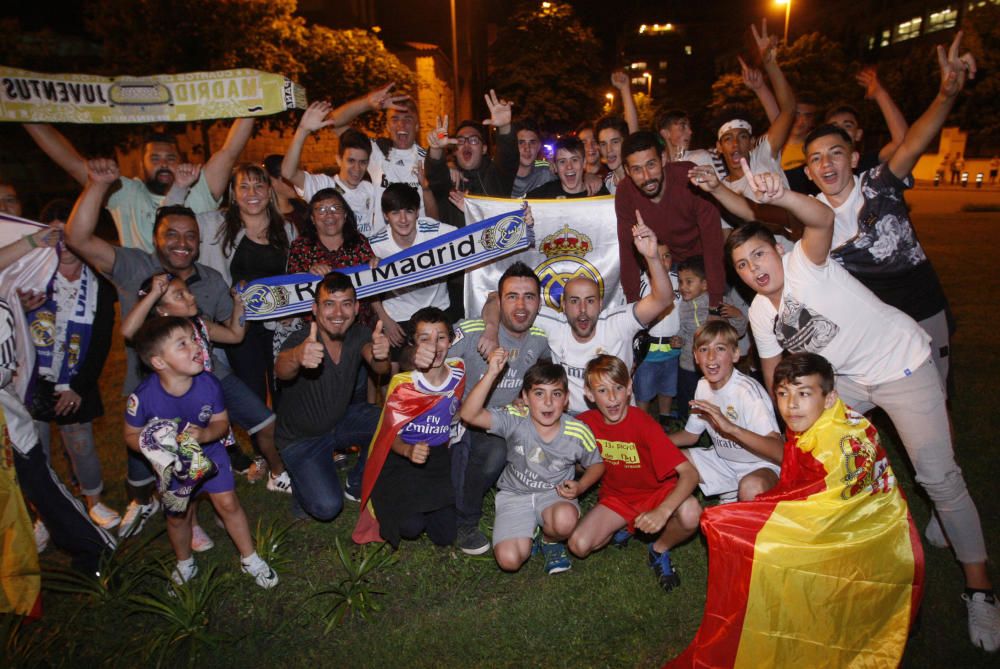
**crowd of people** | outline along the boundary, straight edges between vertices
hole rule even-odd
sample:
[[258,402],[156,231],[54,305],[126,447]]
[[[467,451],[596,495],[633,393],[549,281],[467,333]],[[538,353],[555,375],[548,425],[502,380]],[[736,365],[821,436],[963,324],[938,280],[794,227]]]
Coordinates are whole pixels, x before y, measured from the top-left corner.
[[[715,146],[695,149],[689,115],[677,109],[661,113],[654,128],[641,129],[626,75],[612,75],[625,109],[556,139],[547,159],[536,119],[516,118],[512,104],[491,91],[485,98],[489,119],[456,124],[440,117],[420,146],[416,103],[387,85],[339,106],[314,101],[305,111],[284,155],[258,165],[236,164],[253,131],[253,119],[235,119],[224,144],[204,165],[186,164],[173,136],[150,134],[143,147],[143,174],[126,177],[112,159],[84,158],[54,126],[24,125],[41,150],[84,187],[76,202],[54,201],[40,215],[46,226],[0,250],[0,270],[39,246],[58,249],[58,268],[45,291],[19,291],[19,303],[0,301],[0,397],[21,490],[35,514],[38,551],[51,540],[83,570],[96,570],[100,556],[163,511],[177,563],[171,578],[178,586],[198,575],[194,554],[212,548],[213,540],[197,523],[196,507],[207,496],[240,554],[242,569],[263,589],[278,585],[278,575],[256,552],[235,483],[237,473],[289,497],[294,516],[336,522],[347,501],[360,505],[354,540],[398,545],[421,537],[475,556],[492,550],[500,570],[516,572],[536,553],[552,575],[608,545],[645,540],[653,578],[667,592],[681,584],[670,550],[698,533],[706,499],[735,507],[803,483],[814,470],[788,462],[790,445],[820,423],[880,407],[888,414],[935,512],[923,535],[931,546],[952,548],[964,572],[971,641],[990,652],[1000,648],[1000,608],[993,592],[981,522],[954,456],[946,397],[949,357],[949,312],[944,290],[910,223],[904,195],[916,162],[941,127],[976,63],[955,42],[939,52],[941,88],[922,116],[908,124],[872,69],[858,75],[866,98],[879,104],[892,138],[888,145],[861,149],[860,112],[846,103],[822,112],[789,85],[776,59],[774,38],[753,28],[761,69],[741,63],[744,80],[762,104],[769,126],[754,130],[748,109],[727,108],[714,124]],[[466,225],[466,195],[527,199],[524,221],[532,226],[531,200],[614,196],[624,307],[605,307],[598,283],[578,275],[563,286],[559,312],[543,310],[539,276],[522,261],[508,266],[480,313],[464,313],[463,273],[361,299],[342,269],[377,262]],[[121,515],[102,501],[103,478],[90,423],[103,414],[98,382],[111,342],[116,291],[127,350],[125,422],[128,505]],[[310,314],[273,321],[246,320],[238,286],[263,278],[301,272],[320,276]],[[308,173],[299,165],[306,138],[334,132],[338,137],[339,167],[334,175]],[[49,431],[57,423],[85,506],[52,474]],[[24,310],[35,351],[33,369],[18,368],[14,310]],[[351,125],[362,114],[385,111],[389,137],[370,138]],[[118,230],[119,244],[104,241],[95,231],[105,208]],[[17,195],[5,184],[0,207],[20,217]],[[895,486],[889,474],[866,482],[865,495]],[[255,457],[242,454],[231,427],[250,435]],[[183,467],[164,467],[161,455],[171,443]],[[597,503],[581,517],[580,497],[596,487]],[[495,517],[483,523],[484,502],[495,487]],[[31,377],[26,394],[14,390],[15,375]]]

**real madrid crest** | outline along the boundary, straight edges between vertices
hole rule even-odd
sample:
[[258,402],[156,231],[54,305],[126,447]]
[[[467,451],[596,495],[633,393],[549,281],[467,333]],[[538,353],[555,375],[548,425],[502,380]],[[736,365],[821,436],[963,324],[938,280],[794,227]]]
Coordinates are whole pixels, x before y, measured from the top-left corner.
[[535,271],[540,280],[542,296],[545,304],[554,309],[559,309],[565,284],[574,278],[581,277],[589,278],[597,283],[600,296],[603,300],[605,288],[603,277],[594,265],[586,260],[585,256],[594,249],[592,240],[586,235],[564,224],[563,228],[543,239],[538,249],[548,258],[536,267]]

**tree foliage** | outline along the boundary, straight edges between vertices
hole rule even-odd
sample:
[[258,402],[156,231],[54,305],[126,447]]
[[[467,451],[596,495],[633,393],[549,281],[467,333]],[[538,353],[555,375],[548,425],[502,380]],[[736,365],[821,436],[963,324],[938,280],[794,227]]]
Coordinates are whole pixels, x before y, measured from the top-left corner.
[[580,23],[569,4],[557,2],[546,3],[548,7],[532,2],[520,6],[500,31],[490,51],[491,68],[489,84],[500,96],[514,101],[515,115],[533,118],[549,131],[564,132],[573,129],[581,120],[595,118],[600,112],[604,97],[598,85],[606,78],[599,61],[601,46],[590,29]]

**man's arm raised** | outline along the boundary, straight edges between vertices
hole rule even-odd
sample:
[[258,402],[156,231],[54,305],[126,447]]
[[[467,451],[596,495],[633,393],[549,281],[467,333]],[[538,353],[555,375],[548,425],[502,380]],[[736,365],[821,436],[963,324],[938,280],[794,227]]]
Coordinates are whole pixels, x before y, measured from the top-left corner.
[[638,131],[640,127],[637,109],[631,90],[629,76],[623,71],[619,70],[612,73],[611,78],[611,83],[619,92],[623,108],[623,113],[630,134]]
[[975,78],[976,66],[974,57],[968,52],[959,56],[962,34],[959,30],[947,51],[941,45],[937,46],[938,61],[941,71],[941,83],[938,95],[924,113],[908,130],[900,146],[889,159],[888,166],[892,173],[901,179],[905,178],[912,170],[920,156],[935,136],[945,121],[958,95],[963,88],[967,79]]
[[890,142],[881,148],[879,152],[879,161],[887,161],[900,145],[905,137],[909,126],[904,116],[886,89],[882,86],[874,66],[862,70],[856,78],[859,84],[865,88],[865,98],[876,102],[885,120],[891,136]]
[[305,181],[305,172],[300,168],[301,154],[305,141],[310,134],[323,128],[333,126],[336,122],[332,119],[326,119],[333,107],[327,101],[312,102],[303,114],[298,126],[288,147],[281,163],[281,175],[300,189],[304,187]]
[[767,34],[766,19],[762,23],[761,33],[758,33],[755,26],[751,26],[754,40],[760,52],[762,67],[772,84],[779,109],[779,114],[771,123],[767,135],[773,157],[777,157],[787,141],[795,121],[796,107],[796,100],[791,87],[777,63],[776,58],[776,40]]
[[81,185],[87,185],[88,175],[86,161],[64,135],[49,124],[25,124],[24,128],[42,150],[47,155]]
[[102,205],[111,185],[117,182],[120,177],[119,167],[113,159],[97,159],[85,162],[87,178],[83,192],[78,198],[65,229],[66,240],[73,251],[104,274],[110,274],[113,269],[116,254],[115,247],[95,235],[95,230]]
[[226,192],[233,167],[246,145],[253,131],[254,119],[250,118],[239,118],[235,120],[230,128],[223,146],[214,154],[210,158],[203,168],[203,173],[212,195],[218,201]]
[[657,246],[657,238],[654,232],[645,225],[638,209],[636,215],[637,223],[632,227],[633,240],[635,247],[646,260],[647,270],[650,280],[650,293],[635,304],[634,312],[636,317],[643,325],[647,325],[653,321],[672,304],[674,296],[667,271],[659,257]]

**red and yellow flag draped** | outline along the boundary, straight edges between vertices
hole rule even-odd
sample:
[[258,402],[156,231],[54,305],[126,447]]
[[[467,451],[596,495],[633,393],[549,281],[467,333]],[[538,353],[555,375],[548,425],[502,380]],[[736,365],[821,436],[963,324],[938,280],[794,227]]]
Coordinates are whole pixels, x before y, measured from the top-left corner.
[[709,549],[709,583],[704,617],[693,643],[667,667],[817,667],[896,666],[901,660],[910,625],[918,609],[922,592],[923,554],[918,535],[874,427],[839,401],[808,430],[787,440],[779,483],[775,488],[753,501],[707,508],[700,521]]
[[[464,375],[454,390],[445,395],[425,393],[415,387],[411,371],[394,375],[391,379],[379,423],[370,445],[362,481],[361,511],[352,536],[354,543],[362,544],[383,541],[370,499],[371,494],[392,445],[402,428],[417,417],[429,410],[438,402],[456,396],[460,398],[464,395],[465,381]],[[464,369],[464,363],[459,359],[449,359],[446,364]]]
[[0,613],[12,612],[21,615],[40,617],[41,611],[39,562],[30,519],[16,478],[13,459],[14,455],[9,438],[4,415],[0,409]]

